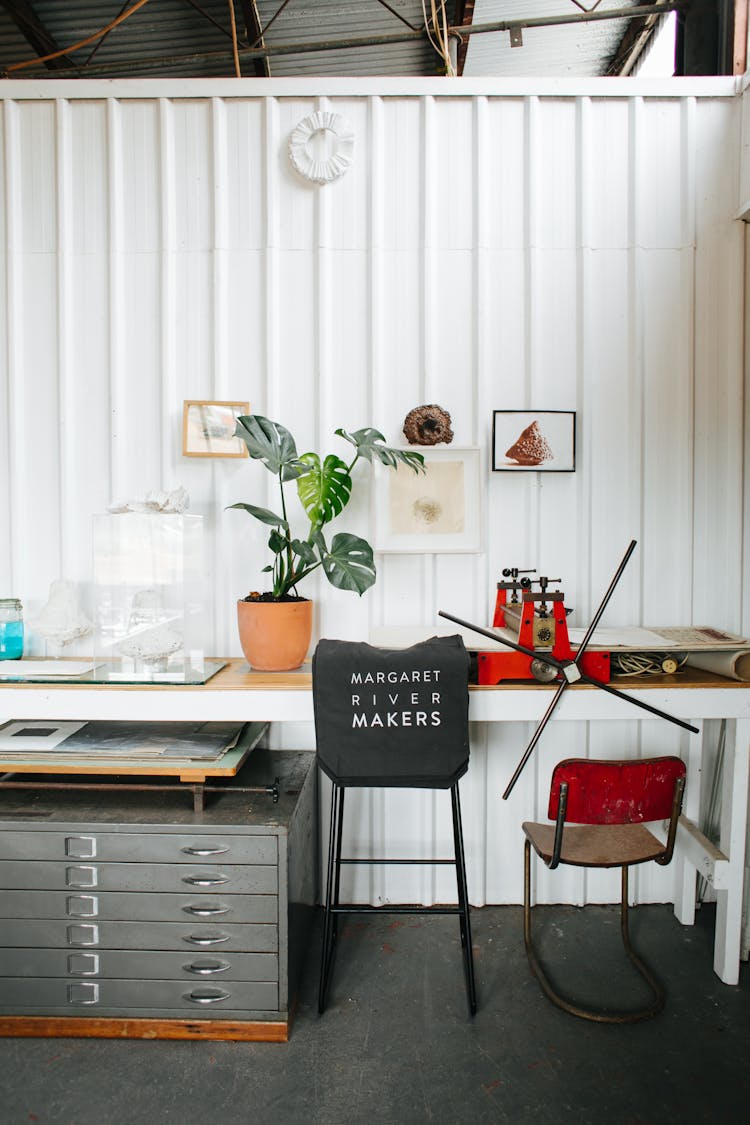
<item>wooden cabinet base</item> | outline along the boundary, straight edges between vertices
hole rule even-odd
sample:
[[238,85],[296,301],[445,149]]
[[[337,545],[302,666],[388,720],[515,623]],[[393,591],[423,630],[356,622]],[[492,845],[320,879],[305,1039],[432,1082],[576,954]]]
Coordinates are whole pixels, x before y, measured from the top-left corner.
[[0,1017],[0,1037],[82,1037],[136,1039],[178,1039],[235,1040],[265,1042],[287,1042],[289,1035],[289,1021],[257,1021],[91,1018],[59,1018],[28,1016]]

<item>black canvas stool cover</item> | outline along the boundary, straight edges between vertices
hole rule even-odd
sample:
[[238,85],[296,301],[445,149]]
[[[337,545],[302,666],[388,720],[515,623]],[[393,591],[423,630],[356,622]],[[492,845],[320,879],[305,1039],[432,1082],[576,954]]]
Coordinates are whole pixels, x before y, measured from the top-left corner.
[[313,658],[313,681],[318,763],[330,779],[340,785],[448,788],[467,771],[469,759],[468,724],[468,655],[459,636],[435,637],[405,649],[376,648],[368,644],[321,639]]
[[[336,944],[339,915],[352,912],[435,913],[458,913],[470,1012],[477,1010],[458,782],[469,767],[468,717],[468,655],[460,636],[434,637],[405,649],[385,649],[358,642],[320,640],[313,658],[313,690],[318,764],[333,783],[319,1005],[321,1013],[325,1007]],[[454,857],[447,859],[348,858],[341,855],[345,788],[362,786],[450,789],[454,840]],[[341,905],[340,900],[340,867],[347,864],[450,864],[456,867],[458,905],[442,907]]]

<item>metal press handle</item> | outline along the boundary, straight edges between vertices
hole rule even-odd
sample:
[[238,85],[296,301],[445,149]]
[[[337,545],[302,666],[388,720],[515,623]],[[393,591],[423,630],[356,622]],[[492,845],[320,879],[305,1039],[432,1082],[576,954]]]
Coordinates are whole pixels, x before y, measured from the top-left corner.
[[228,999],[232,994],[218,989],[214,994],[208,995],[197,995],[194,993],[183,994],[183,999],[197,1004],[206,1005],[213,1004]]
[[199,857],[203,857],[224,854],[231,850],[227,847],[202,848],[190,846],[186,846],[181,849],[182,853]]
[[223,915],[229,913],[231,908],[227,906],[198,906],[191,905],[183,907],[183,911],[199,917],[203,917]]
[[200,887],[205,887],[225,884],[229,881],[229,877],[225,875],[218,875],[214,876],[186,876],[181,879],[184,883]]

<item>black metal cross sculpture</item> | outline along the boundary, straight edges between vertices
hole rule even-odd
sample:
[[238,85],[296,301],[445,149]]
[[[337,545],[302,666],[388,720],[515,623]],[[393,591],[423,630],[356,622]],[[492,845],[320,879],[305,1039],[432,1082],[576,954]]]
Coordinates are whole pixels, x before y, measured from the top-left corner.
[[507,799],[540,738],[559,701],[569,685],[579,681],[602,690],[694,733],[699,733],[698,728],[647,703],[631,696],[582,672],[579,666],[580,659],[585,651],[636,546],[636,540],[632,540],[596,612],[572,661],[560,661],[548,655],[541,657],[539,653],[508,639],[497,632],[468,622],[441,610],[439,615],[457,624],[488,637],[534,659],[542,659],[544,663],[557,670],[559,681],[557,689],[503,794],[503,799]]

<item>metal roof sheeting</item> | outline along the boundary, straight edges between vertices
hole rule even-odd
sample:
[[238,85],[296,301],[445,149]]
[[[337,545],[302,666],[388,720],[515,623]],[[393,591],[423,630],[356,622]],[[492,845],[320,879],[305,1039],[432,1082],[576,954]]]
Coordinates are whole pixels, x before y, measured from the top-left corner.
[[[508,31],[470,35],[464,71],[465,77],[496,76],[522,77],[549,76],[596,76],[605,74],[610,60],[615,54],[628,26],[629,20],[614,19],[554,26],[525,28],[522,32],[523,47],[511,47]],[[571,0],[476,0],[472,23],[479,25],[508,20],[584,14]],[[586,7],[600,12],[636,6],[643,0],[603,0],[597,7],[593,0],[582,0]]]
[[[202,77],[235,75],[227,0],[150,0],[101,40],[80,49],[66,61],[11,72],[11,77]],[[593,76],[604,73],[627,27],[627,19],[524,29],[522,47],[511,48],[508,32],[469,35],[464,75],[468,76]],[[269,29],[264,40],[270,48],[297,44],[409,35],[423,24],[422,0],[388,0],[388,7],[376,0],[351,0],[347,3],[317,0],[257,0],[260,25]],[[440,57],[423,36],[401,42],[355,45],[342,49],[270,55],[269,64],[272,77],[309,76],[436,75],[443,71]],[[33,0],[32,11],[60,48],[69,46],[102,29],[122,13],[122,0]],[[494,21],[584,14],[574,0],[476,0],[472,14],[475,25]],[[5,7],[0,7],[0,69],[37,56]],[[581,0],[598,11],[634,6],[637,0]],[[242,14],[243,3],[234,0],[240,45],[248,46]],[[255,58],[241,52],[242,76],[258,74]],[[454,23],[463,6],[457,0],[448,0],[448,20]]]
[[[169,77],[235,75],[227,0],[201,0],[202,14],[186,0],[151,0],[106,36],[97,47],[92,43],[71,57],[80,68],[97,48],[84,73],[93,77],[163,76]],[[274,21],[265,39],[269,46],[335,39],[354,39],[409,32],[409,27],[377,0],[359,0],[346,4],[317,0],[291,0]],[[379,74],[426,75],[439,73],[440,58],[425,40],[416,39],[412,42],[344,50],[271,56],[271,76],[336,75],[350,76]],[[78,0],[63,4],[49,0],[35,0],[34,11],[60,47],[68,46],[101,29],[118,16],[122,8],[121,0]],[[0,8],[0,67],[35,57],[34,51],[7,12]],[[422,23],[422,0],[389,0],[389,5],[417,29]],[[257,7],[262,27],[266,27],[282,6],[282,0],[260,0]],[[19,77],[74,76],[72,68],[50,70],[41,66],[19,72]],[[234,5],[241,44],[247,42],[239,4]],[[242,74],[249,77],[255,72],[251,58],[242,58]]]

